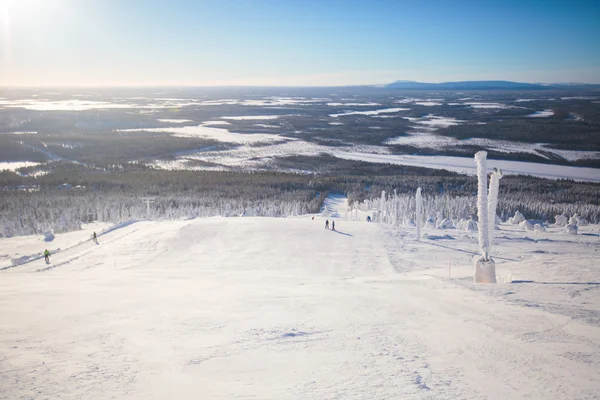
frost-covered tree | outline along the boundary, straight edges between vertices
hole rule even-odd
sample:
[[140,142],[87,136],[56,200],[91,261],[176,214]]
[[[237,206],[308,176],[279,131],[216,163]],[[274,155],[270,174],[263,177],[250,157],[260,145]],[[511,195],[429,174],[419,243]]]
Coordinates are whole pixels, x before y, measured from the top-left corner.
[[514,216],[508,219],[508,223],[516,225],[520,224],[526,220],[522,213],[517,210],[514,215]]
[[577,235],[578,231],[578,226],[575,224],[567,224],[565,228],[567,233],[573,235]]
[[421,188],[419,187],[416,192],[416,220],[415,225],[416,223],[416,240],[419,241],[420,239],[420,228],[421,222],[422,216],[421,218],[422,206],[422,201]]
[[475,154],[475,159],[477,167],[478,189],[477,206],[479,226],[478,234],[481,257],[475,260],[475,275],[474,279],[476,283],[496,283],[495,268],[495,264],[490,255],[488,204],[487,171],[487,152],[481,151]]
[[426,227],[430,229],[435,229],[436,227],[434,218],[430,215],[428,215],[428,217],[425,223]]
[[491,259],[492,254],[493,236],[496,223],[496,210],[498,201],[499,185],[500,180],[502,177],[502,171],[498,169],[494,168],[494,171],[491,175],[489,188],[488,201],[488,217],[489,221],[488,230],[488,238],[489,242],[488,247],[488,255]]
[[452,220],[448,218],[443,218],[438,224],[437,228],[443,230],[449,229],[453,229],[454,227],[453,221]]
[[563,227],[569,224],[569,219],[567,215],[563,213],[564,214],[556,215],[555,218],[555,223],[554,225],[558,227]]
[[386,192],[384,191],[381,192],[381,197],[379,211],[379,217],[381,222],[385,222],[385,218],[386,214],[385,212],[386,202]]

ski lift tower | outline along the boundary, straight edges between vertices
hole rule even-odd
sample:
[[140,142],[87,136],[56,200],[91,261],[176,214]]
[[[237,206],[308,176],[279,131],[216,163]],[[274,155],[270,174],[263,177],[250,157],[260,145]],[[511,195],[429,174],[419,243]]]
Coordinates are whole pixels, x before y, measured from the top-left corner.
[[141,199],[141,200],[147,204],[147,218],[149,221],[150,217],[150,204],[154,203],[155,202],[155,198],[146,197]]

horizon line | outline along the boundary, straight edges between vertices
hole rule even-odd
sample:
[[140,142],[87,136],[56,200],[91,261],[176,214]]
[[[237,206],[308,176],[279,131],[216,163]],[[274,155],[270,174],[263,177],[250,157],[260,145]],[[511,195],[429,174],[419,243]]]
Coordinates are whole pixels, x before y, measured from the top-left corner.
[[291,84],[287,85],[255,84],[224,84],[220,85],[202,84],[157,83],[127,84],[84,84],[80,85],[66,84],[44,84],[36,85],[32,84],[18,85],[8,85],[0,84],[0,89],[52,88],[61,88],[65,89],[70,88],[95,89],[102,88],[158,88],[162,87],[167,88],[338,88],[369,87],[380,88],[395,83],[439,84],[474,82],[507,82],[520,84],[543,85],[563,85],[600,86],[600,83],[574,82],[535,82],[515,81],[499,79],[486,79],[484,80],[466,80],[448,81],[432,82],[408,80],[397,80],[384,83],[362,84],[332,85],[297,85]]

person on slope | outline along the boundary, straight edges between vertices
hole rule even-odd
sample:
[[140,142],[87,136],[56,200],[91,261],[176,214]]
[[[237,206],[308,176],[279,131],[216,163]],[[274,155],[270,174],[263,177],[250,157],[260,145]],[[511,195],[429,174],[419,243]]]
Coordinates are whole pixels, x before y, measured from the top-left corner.
[[97,244],[98,244],[97,237],[97,235],[95,231],[93,233],[93,241]]
[[45,249],[44,254],[45,262],[48,263],[49,263],[49,259],[50,253],[47,249]]
[[332,221],[332,230],[335,231],[335,221]]
[[325,225],[325,229],[329,229],[329,222],[330,221],[326,220]]

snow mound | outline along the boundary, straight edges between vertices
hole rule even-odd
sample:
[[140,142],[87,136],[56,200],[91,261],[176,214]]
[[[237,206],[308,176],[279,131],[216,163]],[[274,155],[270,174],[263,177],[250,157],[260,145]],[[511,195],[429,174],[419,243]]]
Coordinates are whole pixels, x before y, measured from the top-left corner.
[[567,215],[563,213],[563,214],[555,216],[555,223],[554,225],[558,227],[563,227],[569,224],[569,220]]
[[469,233],[476,232],[478,231],[478,224],[473,219],[469,219],[465,224],[465,231]]
[[515,215],[513,217],[509,218],[508,223],[511,224],[516,225],[520,224],[525,221],[525,219],[522,213],[521,213],[517,210],[515,213]]
[[435,229],[436,227],[435,221],[432,216],[428,216],[428,217],[425,224],[426,227],[431,229]]
[[573,235],[577,235],[578,231],[578,226],[574,224],[570,224],[565,227],[567,233]]
[[544,226],[538,223],[534,225],[534,230],[538,232],[545,232],[546,230]]
[[524,228],[525,231],[533,231],[534,229],[534,225],[531,221],[527,220],[524,221],[519,224],[519,225]]
[[453,222],[451,219],[447,218],[444,218],[438,225],[438,229],[453,229],[454,227]]

